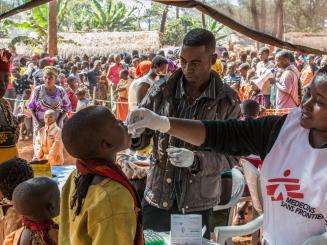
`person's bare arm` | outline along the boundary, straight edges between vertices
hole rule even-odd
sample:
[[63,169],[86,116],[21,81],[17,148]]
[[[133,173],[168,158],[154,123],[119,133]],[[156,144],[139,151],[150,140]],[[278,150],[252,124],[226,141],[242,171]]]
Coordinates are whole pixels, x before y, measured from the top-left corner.
[[205,127],[201,121],[195,120],[182,119],[174,118],[169,118],[170,126],[170,130],[167,132],[171,135],[191,144],[198,146],[202,145],[205,141],[206,135],[206,131]]
[[139,105],[147,93],[150,87],[150,85],[146,83],[142,83],[135,89],[137,89],[136,94],[137,100],[137,104]]

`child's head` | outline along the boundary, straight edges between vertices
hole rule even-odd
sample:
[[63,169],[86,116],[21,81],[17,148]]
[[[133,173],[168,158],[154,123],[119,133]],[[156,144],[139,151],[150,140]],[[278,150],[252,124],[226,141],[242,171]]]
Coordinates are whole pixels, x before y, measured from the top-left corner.
[[78,83],[75,77],[73,76],[69,76],[67,80],[67,83],[70,88],[74,91],[77,89],[78,85]]
[[12,195],[16,186],[25,181],[34,177],[33,171],[31,167],[27,162],[26,160],[19,158],[14,158],[12,159],[7,161],[1,164],[0,165],[0,200],[4,198],[9,199],[7,200],[12,200]]
[[241,105],[241,110],[242,114],[245,119],[253,118],[254,119],[258,117],[260,112],[260,106],[256,101],[252,100],[245,100]]
[[120,77],[120,79],[127,80],[128,79],[129,71],[126,69],[122,70],[121,70],[119,75]]
[[44,117],[45,125],[49,126],[50,125],[54,123],[55,123],[56,119],[56,114],[54,110],[47,110],[44,115]]
[[86,93],[87,93],[86,89],[81,87],[82,88],[78,88],[75,93],[75,96],[76,94],[78,100],[84,99],[86,97]]
[[126,126],[115,118],[108,108],[101,106],[90,106],[78,112],[71,118],[65,124],[62,131],[62,139],[66,149],[70,154],[76,158],[84,160],[96,159],[113,160],[117,152],[121,151],[130,147],[131,139],[128,134]]
[[37,177],[23,182],[16,187],[13,194],[13,204],[16,211],[23,216],[33,221],[39,222],[43,222],[51,219],[59,215],[60,199],[60,192],[56,182],[48,177]]
[[245,78],[247,77],[247,73],[250,68],[250,65],[246,63],[242,63],[239,67],[239,69],[238,67],[239,71],[240,77],[241,75],[244,79]]

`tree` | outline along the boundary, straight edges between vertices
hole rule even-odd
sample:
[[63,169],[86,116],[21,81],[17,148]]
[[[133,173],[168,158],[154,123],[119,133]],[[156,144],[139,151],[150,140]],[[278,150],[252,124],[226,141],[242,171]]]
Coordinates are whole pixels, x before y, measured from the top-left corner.
[[92,0],[90,1],[92,8],[92,12],[93,18],[90,20],[96,29],[110,31],[120,31],[135,30],[136,28],[137,19],[134,13],[136,9],[134,6],[129,12],[126,6],[123,2],[117,2],[117,3],[113,0]]
[[283,0],[275,0],[275,15],[274,19],[276,20],[274,30],[274,32],[277,38],[281,39],[283,38],[284,30],[284,7]]
[[165,29],[166,24],[167,20],[169,7],[170,6],[166,5],[164,10],[162,16],[160,27],[160,31],[163,35],[165,31]]
[[263,32],[267,31],[266,30],[267,13],[266,10],[266,0],[261,0],[261,6],[260,21],[260,30]]
[[256,0],[251,0],[250,7],[251,12],[253,20],[253,24],[255,29],[258,30],[260,29],[259,24],[259,20],[258,16],[259,17],[258,13]]
[[[24,44],[36,47],[37,46],[42,46],[45,52],[47,51],[48,35],[48,23],[49,9],[47,3],[38,7],[34,8],[27,12],[27,17],[25,21],[18,22],[12,19],[7,19],[3,22],[6,29],[13,28],[22,29],[20,30],[25,30],[28,34],[24,35],[20,35],[16,37],[11,40],[11,44],[14,45],[18,43],[24,43]],[[71,0],[57,0],[56,9],[57,7],[57,15],[59,26],[61,22],[61,20],[65,17],[65,13],[67,13],[68,3]]]
[[58,53],[57,44],[57,0],[51,0],[53,1],[49,2],[48,25],[48,52],[50,56],[54,56]]

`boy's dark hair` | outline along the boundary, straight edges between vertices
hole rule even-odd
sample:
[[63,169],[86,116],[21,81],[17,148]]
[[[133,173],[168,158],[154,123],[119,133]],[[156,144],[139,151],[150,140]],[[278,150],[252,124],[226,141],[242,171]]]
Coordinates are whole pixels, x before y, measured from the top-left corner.
[[31,167],[26,160],[25,160],[21,158],[14,158],[12,159],[7,161],[1,164],[0,165],[0,190],[4,197],[8,199],[8,200],[12,200],[12,195],[15,188],[21,183],[25,181],[34,177],[33,169]]
[[214,51],[216,47],[216,41],[214,36],[213,33],[205,29],[200,28],[196,28],[191,30],[185,35],[185,36],[183,40],[183,45],[185,46],[194,47],[205,46],[206,50],[214,52]]
[[168,64],[168,60],[165,57],[158,55],[157,56],[156,55],[152,61],[151,68],[154,69],[166,64]]
[[241,105],[241,109],[242,113],[245,118],[255,118],[259,115],[260,111],[260,107],[259,103],[254,100],[245,100]]
[[[76,158],[81,159],[93,159],[97,157],[99,147],[102,142],[100,140],[105,133],[102,129],[106,128],[107,121],[109,113],[111,113],[108,108],[100,106],[90,106],[78,112],[65,123],[62,130],[62,140],[64,145],[66,149],[70,154]],[[96,125],[97,130],[93,130]],[[78,137],[76,137],[76,133],[78,133]],[[88,142],[87,144],[84,142]]]

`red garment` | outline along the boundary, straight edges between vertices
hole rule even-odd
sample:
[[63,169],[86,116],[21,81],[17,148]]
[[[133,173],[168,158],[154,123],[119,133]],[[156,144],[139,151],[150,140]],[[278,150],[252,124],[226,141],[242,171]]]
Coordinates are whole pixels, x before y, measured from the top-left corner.
[[34,232],[40,236],[46,244],[53,244],[54,242],[50,237],[48,232],[52,229],[58,229],[58,225],[56,224],[51,220],[49,220],[45,222],[39,222],[33,221],[25,217],[23,217],[23,225],[27,227],[30,231]]
[[134,208],[137,215],[137,227],[136,234],[134,240],[134,245],[143,245],[144,243],[143,230],[142,225],[142,221],[141,204],[136,191],[129,181],[125,175],[117,165],[107,162],[106,161],[106,165],[103,165],[103,160],[88,160],[87,162],[80,160],[76,160],[76,167],[78,171],[81,175],[93,174],[102,176],[110,179],[117,182],[125,187],[129,191],[133,198],[134,202]]
[[67,95],[71,103],[72,111],[75,111],[77,106],[78,101],[77,97],[73,91],[74,90],[69,89],[67,92]]
[[119,83],[120,79],[119,74],[120,76],[120,72],[123,68],[122,64],[115,64],[117,63],[114,64],[109,67],[107,76],[108,80],[110,80],[113,84],[117,85]]

